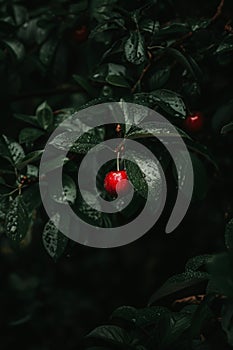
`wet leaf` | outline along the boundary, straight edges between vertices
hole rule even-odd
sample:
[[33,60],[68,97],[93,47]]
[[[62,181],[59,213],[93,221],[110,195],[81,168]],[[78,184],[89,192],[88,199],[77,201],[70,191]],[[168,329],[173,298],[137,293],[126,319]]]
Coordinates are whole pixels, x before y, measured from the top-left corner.
[[74,181],[70,176],[65,174],[63,177],[63,189],[62,193],[58,192],[58,190],[55,185],[54,187],[52,186],[49,187],[49,193],[51,197],[55,202],[59,203],[64,204],[67,202],[73,204],[75,201],[77,195],[77,191],[75,182]]
[[44,132],[38,129],[32,128],[25,128],[21,130],[19,136],[19,141],[21,144],[24,143],[28,143],[33,142],[43,135],[44,135]]
[[140,32],[136,31],[135,32],[131,32],[129,38],[126,40],[124,49],[126,58],[128,62],[129,62],[136,65],[142,64],[146,59],[146,53],[144,40]]
[[57,225],[59,225],[59,222],[60,218],[59,214],[55,214],[46,224],[43,231],[42,238],[43,243],[46,250],[51,257],[56,261],[61,257],[65,250],[68,242],[68,238],[65,236],[58,230]]
[[184,119],[186,115],[186,107],[180,95],[173,91],[164,89],[162,89],[160,90],[153,91],[153,96],[158,99],[157,100],[157,104],[164,110],[171,115],[174,116]]
[[45,130],[46,130],[52,125],[53,121],[53,114],[52,110],[48,104],[46,103],[48,102],[44,102],[36,108],[36,115],[39,125]]
[[5,225],[6,231],[7,236],[13,241],[17,243],[19,243],[26,235],[28,230],[29,224],[30,223],[28,210],[26,205],[21,195],[18,195],[11,204],[8,213],[6,217],[6,221]]

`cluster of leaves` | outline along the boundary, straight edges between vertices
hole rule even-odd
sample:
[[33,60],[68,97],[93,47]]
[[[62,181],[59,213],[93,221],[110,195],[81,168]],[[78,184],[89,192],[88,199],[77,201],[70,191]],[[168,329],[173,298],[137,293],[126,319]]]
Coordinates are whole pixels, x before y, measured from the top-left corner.
[[[0,145],[0,155],[2,160],[1,177],[1,196],[2,200],[1,231],[6,233],[13,242],[19,243],[25,239],[34,221],[35,212],[41,212],[41,201],[39,187],[39,181],[46,186],[46,178],[39,178],[39,172],[38,167],[45,143],[52,131],[74,113],[74,108],[60,110],[53,112],[48,103],[44,102],[36,108],[35,116],[15,114],[15,118],[31,125],[22,129],[19,134],[17,142],[4,135],[1,136]],[[120,111],[125,117],[124,139],[138,139],[154,151],[164,168],[173,173],[175,179],[182,176],[185,178],[186,174],[180,169],[177,175],[171,157],[161,146],[154,136],[162,137],[170,142],[176,142],[176,137],[182,136],[191,152],[194,170],[195,182],[193,200],[202,199],[207,189],[207,174],[202,158],[211,164],[216,169],[217,165],[206,147],[195,141],[181,129],[177,128],[177,133],[171,131],[166,124],[159,125],[147,120],[147,114],[141,115],[141,109],[126,110],[121,100],[119,104]],[[112,227],[117,222],[121,222],[122,218],[117,214],[110,217],[100,211],[95,210],[86,204],[79,192],[75,173],[82,158],[90,149],[108,138],[106,127],[100,127],[86,131],[87,125],[82,125],[83,134],[71,147],[66,157],[61,160],[59,156],[47,161],[46,168],[47,173],[52,171],[64,164],[63,188],[64,194],[61,198],[54,187],[48,187],[48,195],[57,203],[62,204],[69,203],[77,213],[87,221],[98,226]],[[124,162],[129,178],[133,185],[136,192],[136,201],[124,212],[125,220],[131,220],[142,205],[148,194],[148,185],[152,190],[159,191],[161,187],[161,175],[156,177],[157,165],[152,163],[145,155],[133,154],[134,162]],[[53,222],[59,220],[58,216],[46,223],[43,235],[43,243],[49,254],[56,260],[65,250],[68,239],[59,232]],[[50,143],[55,149],[66,150],[70,142],[67,138],[67,131],[56,136]],[[97,179],[99,190],[108,199],[108,195],[103,188],[104,174],[111,169],[117,167],[114,160],[98,173]],[[177,98],[177,94],[167,91],[171,99],[166,104],[172,108],[173,100]],[[155,93],[153,99],[155,105],[159,105],[160,100]],[[99,198],[90,193],[89,198],[96,203]],[[134,124],[129,126],[126,121],[134,119]],[[96,176],[95,169],[90,169],[90,173]],[[95,99],[87,105],[97,103]],[[184,106],[183,100],[179,97],[180,103]],[[140,120],[140,128],[136,127]],[[159,95],[160,89],[155,92]]]
[[[110,324],[97,327],[88,334],[85,341],[86,349],[133,349],[137,350],[162,349],[210,349],[217,348],[230,349],[233,344],[233,325],[232,321],[233,311],[232,305],[233,301],[233,282],[232,265],[233,259],[232,250],[233,228],[233,219],[226,226],[225,241],[228,251],[218,255],[202,255],[189,259],[185,267],[185,272],[169,278],[151,298],[147,307],[142,309],[137,309],[130,306],[121,306],[113,312],[110,319]],[[201,283],[205,285],[204,295],[189,296],[190,287]],[[172,302],[171,307],[164,306],[164,300],[169,297]],[[184,297],[176,301],[176,292],[182,292]]]
[[[38,88],[42,87],[45,83],[49,86],[63,82],[71,74],[68,70],[69,64],[72,64],[71,60],[72,56],[76,56],[77,49],[75,43],[75,39],[72,35],[73,31],[81,26],[85,18],[85,11],[87,7],[87,1],[81,1],[77,4],[74,2],[68,6],[65,1],[56,2],[38,8],[35,4],[28,5],[23,1],[15,1],[11,2],[3,1],[0,5],[0,18],[1,32],[0,36],[1,60],[1,74],[4,81],[5,89],[1,91],[4,95],[9,94],[12,98],[21,91],[31,91],[30,88],[34,85],[34,81],[37,80]],[[47,76],[51,77],[48,82]]]

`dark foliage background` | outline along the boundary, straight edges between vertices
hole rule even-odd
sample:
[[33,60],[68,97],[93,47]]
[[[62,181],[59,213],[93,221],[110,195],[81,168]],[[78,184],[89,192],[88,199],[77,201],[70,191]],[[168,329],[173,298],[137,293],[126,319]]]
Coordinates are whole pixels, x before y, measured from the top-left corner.
[[[143,103],[157,90],[165,89],[181,95],[178,107],[178,118],[165,93],[165,102],[156,106],[172,123],[189,134],[193,138],[190,148],[197,160],[195,184],[195,195],[183,223],[170,235],[166,235],[164,230],[174,199],[175,183],[170,166],[167,171],[170,197],[164,213],[154,228],[139,240],[127,246],[107,250],[89,248],[70,242],[61,256],[54,262],[44,248],[41,237],[47,219],[43,209],[36,209],[32,215],[33,227],[22,242],[16,246],[6,234],[5,223],[1,222],[0,253],[1,288],[0,293],[0,320],[1,348],[6,350],[18,347],[33,350],[64,349],[79,349],[88,346],[82,338],[94,328],[107,322],[113,310],[123,305],[130,305],[137,308],[145,308],[149,298],[170,276],[183,272],[185,264],[189,258],[203,254],[215,254],[225,251],[224,236],[225,226],[233,216],[232,192],[232,133],[233,101],[232,89],[233,67],[232,63],[233,43],[232,15],[233,1],[167,0],[150,1],[96,0],[84,1],[65,0],[47,1],[38,0],[33,1],[0,1],[0,78],[1,134],[22,142],[26,154],[43,147],[53,126],[46,126],[35,121],[33,126],[27,123],[40,104],[48,115],[52,114],[54,123],[57,116],[71,113],[95,98],[97,102],[123,99]],[[224,332],[219,325],[209,323],[208,330],[200,333],[191,345],[146,343],[143,339],[140,345],[127,345],[124,339],[121,343],[115,334],[110,345],[94,344],[92,349],[111,349],[116,347],[138,349],[203,349],[228,349],[233,345],[232,326],[232,312]],[[175,300],[200,294],[206,295],[205,284],[200,283],[169,293],[154,304],[170,307]],[[227,277],[224,281],[219,279],[217,284],[221,286],[228,280],[231,290],[222,289],[216,294],[230,297],[227,302],[232,303],[232,263],[220,261],[211,271],[221,270],[218,275]],[[185,130],[185,119],[195,110],[203,114],[204,127],[196,133]],[[15,183],[1,148],[1,187]],[[22,130],[29,127],[41,130],[34,141],[30,139],[32,131],[20,136]],[[133,52],[128,52],[126,48],[126,40],[133,40]],[[25,175],[22,167],[17,175]],[[5,192],[1,189],[1,204]],[[138,334],[133,334],[133,338],[141,338]],[[0,220],[6,220],[3,213]]]

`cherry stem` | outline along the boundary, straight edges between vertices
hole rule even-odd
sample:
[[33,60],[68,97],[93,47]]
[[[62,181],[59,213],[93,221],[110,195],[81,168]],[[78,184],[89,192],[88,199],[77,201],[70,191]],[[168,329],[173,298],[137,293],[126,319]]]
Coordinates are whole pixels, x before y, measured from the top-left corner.
[[117,154],[117,171],[121,170],[120,169],[119,165],[120,151],[118,151]]

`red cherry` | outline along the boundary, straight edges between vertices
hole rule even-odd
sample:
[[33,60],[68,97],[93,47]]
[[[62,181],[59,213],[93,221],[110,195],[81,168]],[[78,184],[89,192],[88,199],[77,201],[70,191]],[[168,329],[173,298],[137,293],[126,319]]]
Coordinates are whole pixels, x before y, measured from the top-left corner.
[[86,26],[84,25],[81,26],[81,27],[75,30],[73,34],[74,40],[78,43],[80,43],[84,41],[88,38],[88,30]]
[[204,122],[203,116],[200,112],[197,112],[190,114],[185,120],[184,124],[186,129],[191,132],[197,132],[201,130],[203,126]]
[[104,187],[107,192],[112,195],[116,195],[118,189],[118,193],[125,193],[128,191],[129,187],[129,182],[127,181],[121,181],[124,180],[128,180],[128,178],[127,174],[125,170],[121,170],[123,171],[112,171],[108,173],[107,174],[104,180]]

